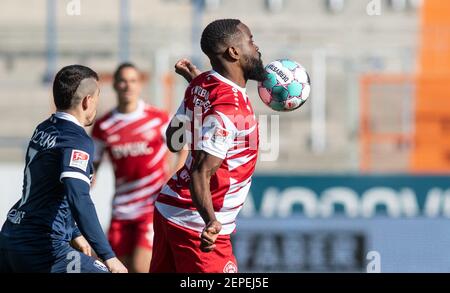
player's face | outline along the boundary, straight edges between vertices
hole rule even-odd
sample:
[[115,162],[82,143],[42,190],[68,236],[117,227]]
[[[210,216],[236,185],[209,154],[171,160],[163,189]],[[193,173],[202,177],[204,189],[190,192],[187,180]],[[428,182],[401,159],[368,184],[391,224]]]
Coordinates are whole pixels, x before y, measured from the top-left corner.
[[258,47],[254,42],[253,37],[249,28],[245,24],[241,23],[238,26],[242,33],[240,46],[242,50],[242,54],[241,65],[243,69],[244,73],[246,79],[250,80],[263,81],[265,78],[265,72],[263,63],[261,58],[261,54]]
[[115,83],[114,87],[118,95],[119,103],[125,103],[123,104],[133,103],[137,101],[141,93],[141,77],[138,71],[134,68],[130,67],[126,67],[121,70],[119,78]]

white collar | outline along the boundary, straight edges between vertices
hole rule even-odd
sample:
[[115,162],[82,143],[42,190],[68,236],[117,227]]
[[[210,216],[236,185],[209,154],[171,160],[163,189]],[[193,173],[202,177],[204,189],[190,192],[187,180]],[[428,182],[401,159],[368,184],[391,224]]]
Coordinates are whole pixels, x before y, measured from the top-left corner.
[[223,76],[217,72],[213,70],[211,70],[211,75],[215,76],[217,78],[223,82],[227,83],[228,84],[234,88],[235,88],[241,92],[245,100],[246,98],[247,100],[246,93],[246,88],[241,87],[232,81]]
[[72,122],[81,127],[83,127],[76,117],[68,113],[64,112],[57,111],[54,115],[56,116],[54,117],[65,120]]
[[140,100],[138,102],[137,109],[132,112],[128,113],[120,113],[116,108],[113,113],[115,117],[121,120],[132,120],[136,119],[140,117],[144,111],[145,107],[145,105],[144,101]]

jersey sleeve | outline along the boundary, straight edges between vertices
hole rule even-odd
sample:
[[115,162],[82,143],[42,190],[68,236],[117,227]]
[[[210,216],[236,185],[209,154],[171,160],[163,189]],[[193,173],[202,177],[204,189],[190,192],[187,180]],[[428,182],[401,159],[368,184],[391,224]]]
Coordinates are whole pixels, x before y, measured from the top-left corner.
[[60,182],[65,178],[72,178],[80,180],[90,185],[91,184],[92,158],[93,147],[91,143],[82,141],[78,142],[76,146],[63,148],[62,153],[61,167]]
[[74,138],[72,143],[73,147],[67,147],[63,149],[62,157],[60,181],[63,183],[64,189],[71,212],[79,230],[84,235],[101,259],[106,260],[115,256],[104,234],[98,219],[96,211],[90,195],[90,179],[93,169],[92,157],[93,151],[93,145],[89,138],[85,137]]
[[93,248],[99,257],[103,260],[107,260],[115,256],[115,255],[100,225],[94,204],[91,199],[89,191],[89,186],[76,179],[69,177],[65,177],[63,180],[64,189],[72,215],[80,232],[75,231],[75,233],[82,234]]
[[221,159],[225,159],[228,152],[234,145],[235,138],[237,134],[237,129],[233,121],[234,105],[227,103],[219,103],[221,104],[212,105],[211,110],[204,119],[202,126],[202,137],[200,147],[200,149]]
[[82,236],[82,234],[77,225],[75,225],[73,230],[72,233],[72,240],[80,236]]

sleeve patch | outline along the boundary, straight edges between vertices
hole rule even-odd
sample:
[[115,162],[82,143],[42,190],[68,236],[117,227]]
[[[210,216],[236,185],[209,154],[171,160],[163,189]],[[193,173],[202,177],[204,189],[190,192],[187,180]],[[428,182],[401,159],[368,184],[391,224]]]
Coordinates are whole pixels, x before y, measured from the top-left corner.
[[72,150],[70,162],[69,166],[72,167],[78,168],[86,172],[89,160],[89,154],[83,151],[79,150]]
[[225,143],[231,134],[231,132],[222,128],[217,127],[211,139],[213,142],[218,143]]

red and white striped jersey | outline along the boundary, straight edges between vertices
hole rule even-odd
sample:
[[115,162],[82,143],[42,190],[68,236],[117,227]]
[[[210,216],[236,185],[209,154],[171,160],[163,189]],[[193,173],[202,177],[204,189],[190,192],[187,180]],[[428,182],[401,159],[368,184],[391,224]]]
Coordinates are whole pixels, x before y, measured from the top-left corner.
[[168,168],[166,160],[167,150],[165,143],[165,133],[169,117],[167,113],[154,107],[147,105],[141,100],[133,113],[121,114],[116,109],[106,114],[95,123],[92,134],[95,146],[94,162],[99,162],[105,150],[108,154],[112,163],[115,175],[115,195],[113,200],[112,219],[133,220],[138,219],[153,212],[155,199],[167,177]]
[[189,188],[191,168],[196,154],[193,150],[202,150],[223,160],[222,164],[211,178],[210,183],[210,188],[214,210],[218,221],[222,223],[222,229],[220,234],[231,234],[235,228],[235,219],[246,199],[251,183],[251,177],[254,171],[257,159],[259,138],[258,133],[258,125],[250,102],[244,89],[214,71],[210,71],[202,74],[193,80],[187,88],[184,99],[177,112],[178,115],[184,115],[186,137],[191,151],[184,166],[163,187],[155,205],[158,210],[166,219],[184,227],[197,231],[202,231],[205,224],[192,201]]

